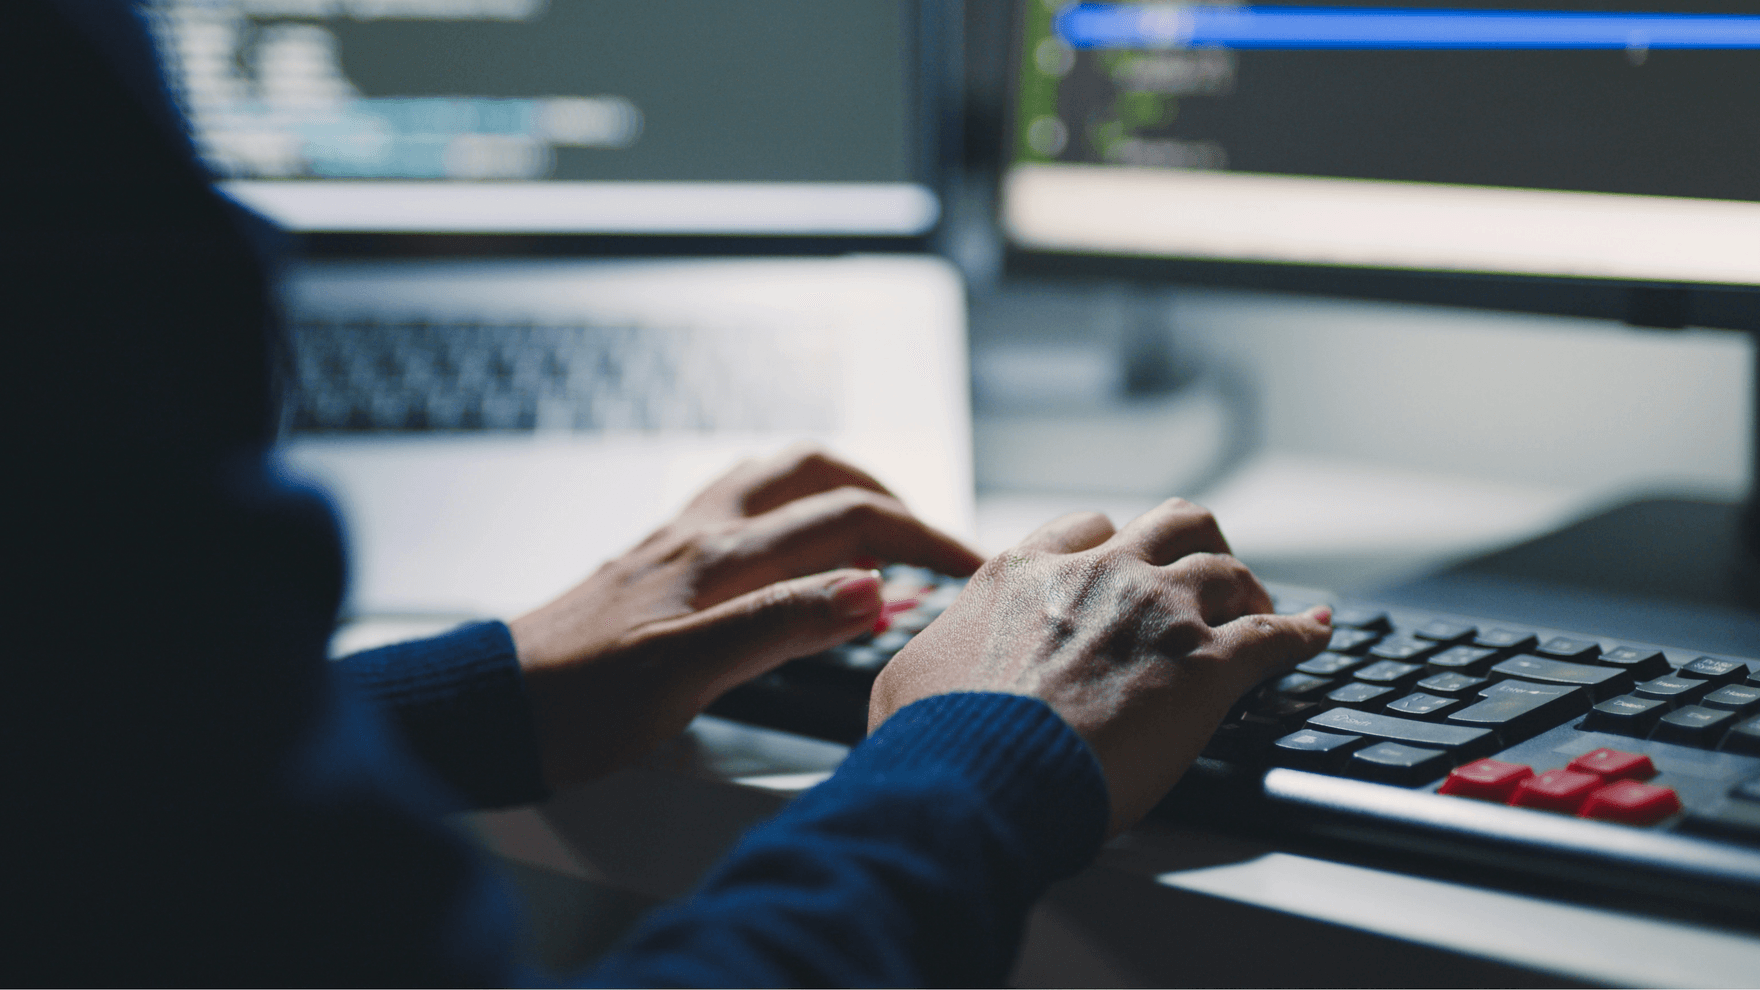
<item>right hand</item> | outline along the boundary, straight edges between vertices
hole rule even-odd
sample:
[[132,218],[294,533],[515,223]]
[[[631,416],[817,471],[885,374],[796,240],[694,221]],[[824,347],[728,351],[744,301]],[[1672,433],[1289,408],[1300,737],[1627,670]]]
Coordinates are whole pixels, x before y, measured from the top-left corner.
[[1036,696],[1051,706],[1091,746],[1105,774],[1112,807],[1111,832],[1116,833],[1139,819],[1177,782],[1236,700],[1262,680],[1320,652],[1329,640],[1330,611],[1322,607],[1297,615],[1275,615],[1268,592],[1230,552],[1213,517],[1199,506],[1174,498],[1118,531],[1098,513],[1078,513],[1055,520],[982,566],[950,609],[917,636],[883,669],[872,691],[869,722],[871,732],[899,709],[924,697],[951,692],[990,691]]

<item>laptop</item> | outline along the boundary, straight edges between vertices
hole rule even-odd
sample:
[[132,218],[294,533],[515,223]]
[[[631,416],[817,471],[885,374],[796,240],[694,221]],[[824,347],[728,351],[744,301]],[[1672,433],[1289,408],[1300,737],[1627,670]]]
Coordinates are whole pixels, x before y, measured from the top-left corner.
[[407,633],[472,616],[513,616],[558,594],[671,516],[704,484],[739,461],[808,439],[867,467],[932,524],[970,535],[972,504],[963,289],[955,268],[925,252],[940,216],[936,189],[949,105],[933,69],[945,69],[943,9],[925,0],[650,1],[619,6],[570,0],[344,0],[318,5],[239,0],[163,0],[153,10],[162,51],[202,152],[227,194],[301,235],[305,251],[283,285],[292,345],[283,459],[333,494],[352,548],[347,614]]

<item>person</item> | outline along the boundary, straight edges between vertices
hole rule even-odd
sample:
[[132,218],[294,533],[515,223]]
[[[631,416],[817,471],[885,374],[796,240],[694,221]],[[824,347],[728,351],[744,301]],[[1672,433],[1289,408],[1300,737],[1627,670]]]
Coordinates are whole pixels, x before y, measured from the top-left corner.
[[1205,511],[1175,499],[1117,530],[1098,514],[1064,516],[990,561],[918,520],[870,475],[823,452],[802,448],[734,469],[651,537],[533,613],[327,663],[323,657],[347,575],[340,526],[323,496],[282,473],[274,456],[274,233],[213,192],[166,94],[141,22],[121,0],[29,0],[9,10],[6,55],[35,84],[14,94],[12,483],[14,508],[8,749],[8,973],[41,984],[479,984],[541,981],[514,953],[517,908],[483,856],[444,823],[447,810],[520,804],[623,765],[678,730],[727,686],[869,628],[881,608],[877,576],[853,563],[872,556],[973,576],[958,601],[900,652],[874,685],[868,737],[830,778],[747,835],[689,899],[656,911],[594,970],[568,979],[598,984],[976,984],[1002,981],[1033,899],[1145,813],[1183,772],[1234,699],[1267,676],[1319,651],[1329,635],[1325,610],[1280,617]]

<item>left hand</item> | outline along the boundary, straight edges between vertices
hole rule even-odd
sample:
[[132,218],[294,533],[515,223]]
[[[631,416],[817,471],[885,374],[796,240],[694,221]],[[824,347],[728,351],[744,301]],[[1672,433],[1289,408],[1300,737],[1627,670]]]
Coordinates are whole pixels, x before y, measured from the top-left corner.
[[552,786],[592,779],[634,759],[680,731],[718,695],[789,660],[835,646],[874,626],[881,610],[879,577],[868,569],[873,561],[904,562],[956,576],[971,574],[983,561],[971,548],[920,521],[870,475],[815,448],[802,446],[769,459],[743,464],[707,487],[678,517],[554,601],[509,623],[537,723],[545,777]]

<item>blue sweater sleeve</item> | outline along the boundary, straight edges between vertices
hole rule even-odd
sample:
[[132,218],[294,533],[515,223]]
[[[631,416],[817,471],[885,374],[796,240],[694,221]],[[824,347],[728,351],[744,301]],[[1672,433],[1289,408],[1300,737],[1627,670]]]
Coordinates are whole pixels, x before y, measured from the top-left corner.
[[934,985],[1002,985],[1030,906],[1051,882],[1076,871],[1096,853],[1108,822],[1109,804],[1101,769],[1085,742],[1041,701],[1009,694],[965,693],[933,697],[903,709],[856,749],[832,777],[746,836],[689,900],[653,915],[588,978],[592,984],[633,986]]
[[397,726],[414,753],[476,808],[499,807],[539,801],[549,794],[542,778],[535,727],[509,630],[501,621],[465,625],[442,635],[361,652],[336,662],[339,669],[378,703]]

